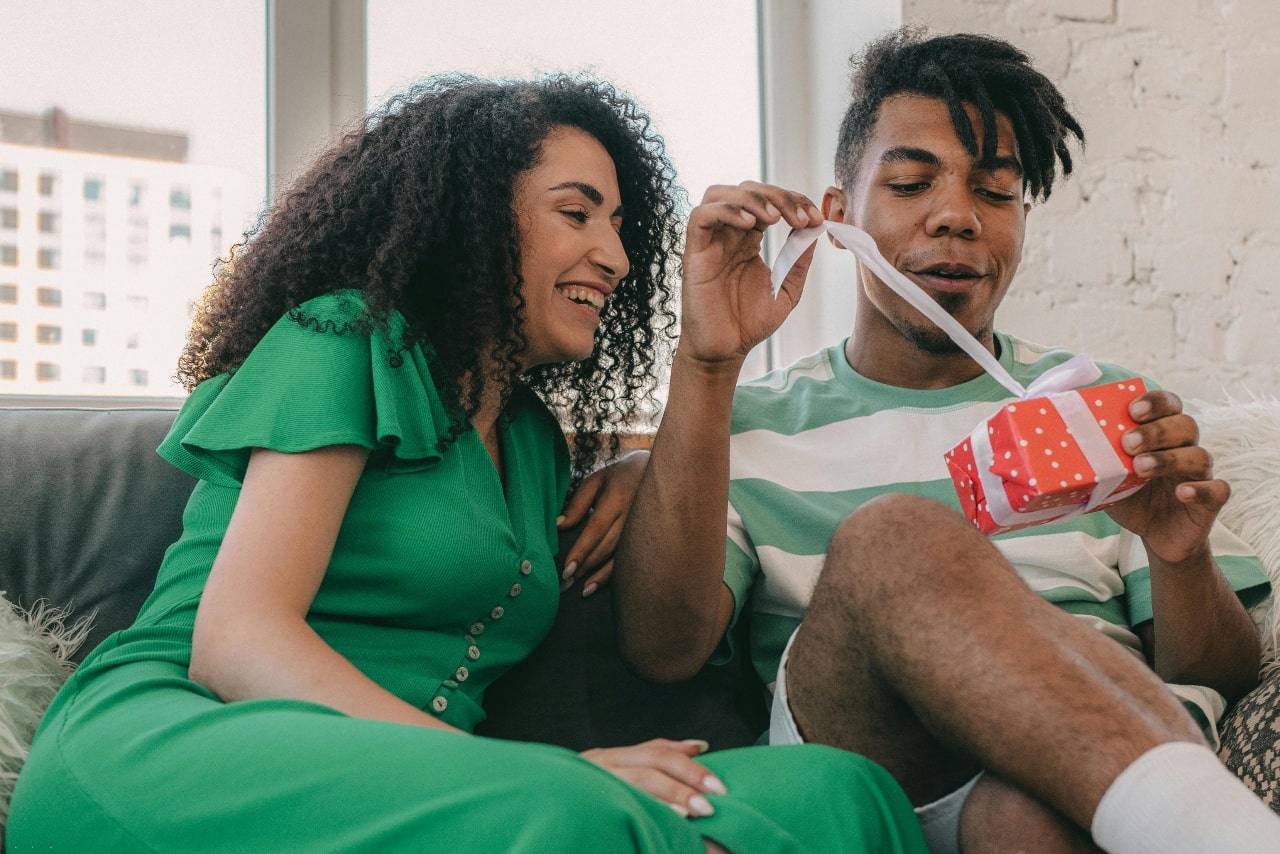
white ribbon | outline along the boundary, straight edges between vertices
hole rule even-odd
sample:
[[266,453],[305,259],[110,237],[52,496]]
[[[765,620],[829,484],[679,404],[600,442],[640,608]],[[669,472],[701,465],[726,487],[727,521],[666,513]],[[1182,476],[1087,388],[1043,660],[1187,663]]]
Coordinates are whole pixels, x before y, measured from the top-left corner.
[[1032,513],[1017,513],[1010,505],[1001,480],[990,471],[991,451],[986,420],[969,435],[990,515],[998,525],[1066,518],[1088,512],[1107,500],[1120,498],[1110,493],[1129,474],[1076,389],[1100,379],[1101,371],[1089,356],[1081,354],[1043,373],[1027,387],[1022,386],[977,339],[916,284],[891,265],[881,254],[873,239],[863,230],[848,224],[825,220],[821,225],[792,231],[776,257],[770,278],[775,299],[785,278],[803,252],[825,233],[830,233],[886,285],[946,333],[965,352],[1019,400],[1045,396],[1053,403],[1095,473],[1096,485],[1086,503],[1073,509],[1055,507]]

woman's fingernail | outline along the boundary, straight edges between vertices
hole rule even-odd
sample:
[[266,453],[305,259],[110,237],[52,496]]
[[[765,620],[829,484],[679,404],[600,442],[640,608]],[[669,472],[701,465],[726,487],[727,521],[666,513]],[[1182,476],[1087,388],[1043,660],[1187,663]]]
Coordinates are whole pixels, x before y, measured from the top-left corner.
[[591,596],[598,588],[598,584],[591,582],[584,586],[582,594],[583,598]]
[[685,818],[689,818],[689,810],[682,805],[674,803],[668,803],[668,806],[679,815]]
[[570,579],[576,570],[578,565],[576,561],[571,561],[566,564],[562,573],[562,579]]
[[700,754],[706,752],[709,748],[709,744],[707,741],[700,739],[684,739],[682,743],[695,746],[699,749],[696,751]]
[[700,817],[705,817],[713,815],[715,810],[709,801],[700,795],[695,795],[689,798],[688,804],[690,813]]
[[572,580],[561,580],[559,589],[561,593],[563,593],[570,589],[573,585]]
[[707,775],[702,779],[702,784],[705,789],[719,795],[725,795],[728,793],[726,787],[718,778],[713,775]]

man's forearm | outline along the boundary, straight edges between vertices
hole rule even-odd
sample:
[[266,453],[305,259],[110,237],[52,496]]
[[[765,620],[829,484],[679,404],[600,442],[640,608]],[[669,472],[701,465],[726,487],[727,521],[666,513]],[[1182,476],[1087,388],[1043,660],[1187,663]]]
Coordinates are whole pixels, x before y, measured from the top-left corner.
[[1207,546],[1203,553],[1180,564],[1167,564],[1149,551],[1153,614],[1153,650],[1149,651],[1155,671],[1167,682],[1206,685],[1219,691],[1232,702],[1256,685],[1260,658],[1260,642],[1253,622],[1217,566]]
[[666,681],[690,677],[710,656],[724,627],[720,607],[724,561],[729,469],[729,429],[733,392],[740,367],[735,363],[703,363],[676,355],[666,410],[615,556],[614,592],[622,651],[632,666],[647,677]]

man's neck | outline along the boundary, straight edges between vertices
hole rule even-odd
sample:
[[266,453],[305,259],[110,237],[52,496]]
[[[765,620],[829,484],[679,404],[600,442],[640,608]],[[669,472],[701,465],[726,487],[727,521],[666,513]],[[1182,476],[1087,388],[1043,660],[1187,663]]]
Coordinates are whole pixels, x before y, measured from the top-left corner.
[[[953,387],[969,381],[981,375],[984,371],[970,356],[962,351],[951,353],[933,353],[902,337],[897,337],[889,341],[871,343],[855,329],[854,334],[845,342],[844,356],[851,368],[860,375],[875,382],[899,388],[922,390],[933,390]],[[993,335],[989,349],[999,357],[999,346]]]

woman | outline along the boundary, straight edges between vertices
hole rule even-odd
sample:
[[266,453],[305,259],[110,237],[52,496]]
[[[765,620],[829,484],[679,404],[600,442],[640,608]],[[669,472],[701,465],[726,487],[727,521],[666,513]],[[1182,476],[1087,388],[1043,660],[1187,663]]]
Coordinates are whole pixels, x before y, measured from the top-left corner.
[[[433,80],[390,105],[325,156],[281,202],[222,272],[200,308],[179,372],[193,390],[159,453],[200,479],[151,596],[133,627],[107,639],[70,680],[47,715],[13,797],[9,850],[236,850],[701,851],[718,843],[732,850],[917,850],[919,833],[905,799],[886,774],[863,759],[826,748],[752,749],[694,759],[704,744],[662,741],[586,753],[472,737],[485,686],[536,646],[552,621],[560,588],[554,562],[557,517],[570,481],[570,462],[556,414],[573,428],[576,474],[593,466],[601,434],[626,421],[650,389],[660,332],[669,328],[667,277],[679,239],[671,169],[644,115],[607,85],[558,77],[525,84],[452,77]],[[780,792],[778,779],[820,782]]]

